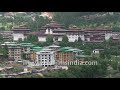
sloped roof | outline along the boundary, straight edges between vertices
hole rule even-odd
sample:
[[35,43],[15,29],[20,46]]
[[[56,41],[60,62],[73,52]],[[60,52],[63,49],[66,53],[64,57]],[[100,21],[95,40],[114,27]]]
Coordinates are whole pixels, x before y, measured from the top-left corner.
[[76,57],[82,58],[86,58],[91,57],[93,56],[87,55],[76,55]]

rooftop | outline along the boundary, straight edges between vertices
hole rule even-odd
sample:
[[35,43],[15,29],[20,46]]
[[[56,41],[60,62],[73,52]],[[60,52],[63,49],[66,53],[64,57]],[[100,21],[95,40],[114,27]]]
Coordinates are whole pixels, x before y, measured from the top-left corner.
[[83,58],[87,58],[92,56],[89,55],[76,55],[76,57]]
[[32,45],[32,43],[19,43],[22,45]]
[[76,48],[68,47],[63,47],[61,48],[57,51],[66,52],[79,52],[84,51]]
[[52,44],[54,45],[47,46],[50,47],[61,47],[56,45]]
[[31,43],[19,43],[23,46],[32,46],[30,47],[35,46]]
[[65,50],[72,49],[72,47],[63,47],[58,50],[62,51],[60,50]]
[[33,47],[33,49],[41,49],[43,47]]

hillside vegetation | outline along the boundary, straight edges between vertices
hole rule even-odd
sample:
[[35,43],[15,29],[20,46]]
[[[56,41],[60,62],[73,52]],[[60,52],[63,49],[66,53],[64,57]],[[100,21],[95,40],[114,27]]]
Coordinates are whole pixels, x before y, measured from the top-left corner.
[[[120,25],[120,13],[118,12],[51,12],[54,14],[52,20],[53,20],[65,25],[67,29],[70,26],[75,25],[79,27],[80,28],[85,28],[101,26],[101,25],[104,26],[108,26],[113,27],[113,31],[120,31],[119,29]],[[35,12],[19,13],[15,14],[13,17],[9,18],[7,18],[4,16],[5,12],[0,12],[1,16],[0,17],[0,26],[2,29],[2,30],[6,29],[7,30],[11,30],[13,27],[21,25],[26,25],[31,28],[32,28],[33,31],[35,31],[39,30],[40,27],[50,22],[51,20],[52,19],[44,18],[41,16],[40,17],[41,13],[42,12]]]

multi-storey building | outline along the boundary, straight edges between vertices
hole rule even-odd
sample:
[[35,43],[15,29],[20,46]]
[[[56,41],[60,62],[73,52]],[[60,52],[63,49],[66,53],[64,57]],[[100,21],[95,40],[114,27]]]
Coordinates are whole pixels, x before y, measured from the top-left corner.
[[13,40],[16,41],[20,39],[20,37],[23,41],[25,37],[26,39],[26,35],[31,32],[31,29],[25,26],[18,26],[20,27],[16,27],[12,29],[13,33]]
[[25,56],[25,59],[30,60],[31,60],[31,49],[32,49],[34,45],[31,43],[19,43],[21,44],[22,52]]
[[30,56],[31,54],[30,58],[31,56],[31,61],[35,62],[36,58],[36,52],[38,52],[43,48],[41,47],[34,47],[31,49],[31,53]]
[[34,45],[31,43],[20,43],[22,48],[22,52],[25,53],[30,53],[31,50]]
[[53,40],[56,41],[62,41],[63,36],[65,36],[65,34],[68,38],[69,42],[75,42],[80,37],[82,41],[89,42],[103,42],[104,40],[108,40],[112,35],[112,31],[110,27],[104,26],[106,27],[100,26],[96,28],[82,29],[75,27],[70,28],[66,29],[64,27],[62,24],[57,24],[59,23],[55,22],[52,21],[51,23],[46,25],[41,28],[39,32],[32,32],[28,34],[33,34],[38,36],[38,40],[41,42],[45,42],[46,41],[46,37],[49,35],[52,35],[53,36]]
[[96,27],[98,28],[90,29],[85,29],[84,32],[85,42],[103,42],[104,40],[108,40],[111,36],[112,38],[112,31],[110,27]]
[[8,49],[8,57],[11,59],[16,60],[14,61],[21,60],[21,46],[16,44],[16,45],[9,46]]
[[83,54],[83,50],[75,49],[71,47],[62,47],[64,48],[60,48],[56,53],[56,60],[61,63],[72,61],[76,60],[76,55],[78,55]]
[[13,32],[11,31],[0,31],[0,35],[2,35],[5,42],[6,41],[13,41],[13,34],[12,36]]
[[112,33],[112,40],[115,42],[119,42],[120,40],[120,33],[116,32]]
[[51,66],[55,65],[55,51],[53,51],[50,49],[42,49],[41,51],[37,52],[36,53],[36,63],[40,65],[41,66],[48,67],[46,66]]

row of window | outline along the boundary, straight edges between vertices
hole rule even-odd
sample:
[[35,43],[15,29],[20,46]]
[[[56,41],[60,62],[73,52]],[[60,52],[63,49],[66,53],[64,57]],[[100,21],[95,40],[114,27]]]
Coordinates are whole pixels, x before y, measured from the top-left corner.
[[14,56],[18,57],[21,55],[8,55],[11,57],[16,57]]
[[10,51],[21,51],[21,49],[10,49]]
[[39,57],[42,56],[42,57],[45,56],[51,56],[49,55],[38,55]]
[[18,51],[19,52],[8,52],[11,53],[22,53]]
[[45,58],[41,57],[43,58],[38,57],[38,59],[52,59],[49,57],[50,58]]
[[51,60],[39,60],[39,62],[51,62]]

